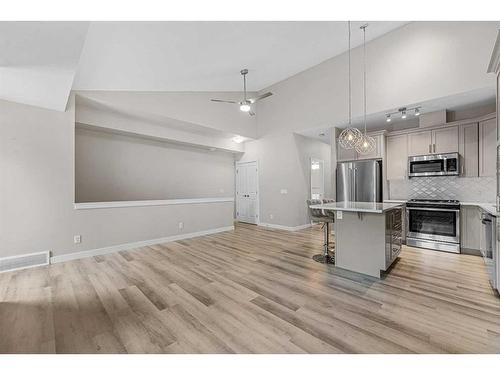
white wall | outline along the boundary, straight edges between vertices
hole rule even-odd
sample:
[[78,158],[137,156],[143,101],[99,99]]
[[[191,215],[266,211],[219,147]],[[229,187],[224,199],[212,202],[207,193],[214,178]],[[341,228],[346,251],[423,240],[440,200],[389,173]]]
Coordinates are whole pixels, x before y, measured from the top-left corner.
[[[0,256],[4,256],[48,250],[57,255],[137,241],[148,240],[183,233],[195,232],[233,225],[233,202],[187,205],[121,208],[90,210],[75,210],[73,206],[74,200],[74,120],[75,112],[73,96],[66,112],[58,112],[0,100]],[[82,235],[82,243],[78,245],[73,244],[73,237],[76,233]],[[178,229],[178,221],[184,221],[184,228],[182,232]]]
[[[309,199],[310,191],[310,157],[325,160],[325,196],[331,196],[331,191],[328,182],[331,178],[330,173],[330,146],[322,142],[291,133],[286,133],[281,135],[265,137],[259,140],[245,143],[245,152],[241,161],[259,160],[260,222],[294,227],[309,222],[307,211],[306,199]],[[287,189],[287,194],[280,194],[281,189]]]
[[234,197],[234,160],[233,153],[214,151],[140,138],[107,133],[100,131],[76,128],[75,151],[76,157],[75,164],[76,202],[98,202],[132,200],[141,200],[222,197]]

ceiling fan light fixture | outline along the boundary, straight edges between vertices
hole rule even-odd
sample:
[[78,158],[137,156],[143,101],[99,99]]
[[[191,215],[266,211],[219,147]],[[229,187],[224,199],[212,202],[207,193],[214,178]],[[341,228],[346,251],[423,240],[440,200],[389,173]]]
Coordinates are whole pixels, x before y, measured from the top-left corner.
[[240,102],[240,107],[239,107],[242,112],[249,112],[251,109],[250,103],[246,102]]

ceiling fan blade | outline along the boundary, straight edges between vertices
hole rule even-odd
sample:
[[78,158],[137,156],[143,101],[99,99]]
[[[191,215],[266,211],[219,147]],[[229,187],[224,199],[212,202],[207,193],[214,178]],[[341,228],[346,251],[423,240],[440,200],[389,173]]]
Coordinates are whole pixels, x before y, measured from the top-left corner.
[[229,100],[215,99],[211,99],[211,101],[216,102],[228,103],[232,104],[236,104],[238,103],[237,101]]
[[270,92],[268,92],[266,93],[261,95],[254,98],[249,98],[248,101],[250,101],[252,104],[258,101],[268,97],[274,94]]

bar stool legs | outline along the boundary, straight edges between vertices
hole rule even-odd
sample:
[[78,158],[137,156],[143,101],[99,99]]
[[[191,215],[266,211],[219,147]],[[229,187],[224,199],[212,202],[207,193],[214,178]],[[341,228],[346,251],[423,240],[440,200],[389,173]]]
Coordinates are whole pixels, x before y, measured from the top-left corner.
[[335,264],[335,259],[334,255],[330,251],[330,224],[329,222],[325,222],[323,227],[324,229],[324,237],[323,254],[318,254],[313,256],[312,258],[317,262],[325,264]]

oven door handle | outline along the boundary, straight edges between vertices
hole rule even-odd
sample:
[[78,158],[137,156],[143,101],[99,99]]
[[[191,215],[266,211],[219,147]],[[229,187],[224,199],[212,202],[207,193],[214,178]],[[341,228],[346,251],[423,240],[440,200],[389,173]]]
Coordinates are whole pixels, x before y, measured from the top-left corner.
[[408,207],[407,205],[407,210],[411,210],[430,211],[439,211],[454,212],[458,212],[460,211],[459,209],[455,209],[437,208],[430,208],[412,207]]

